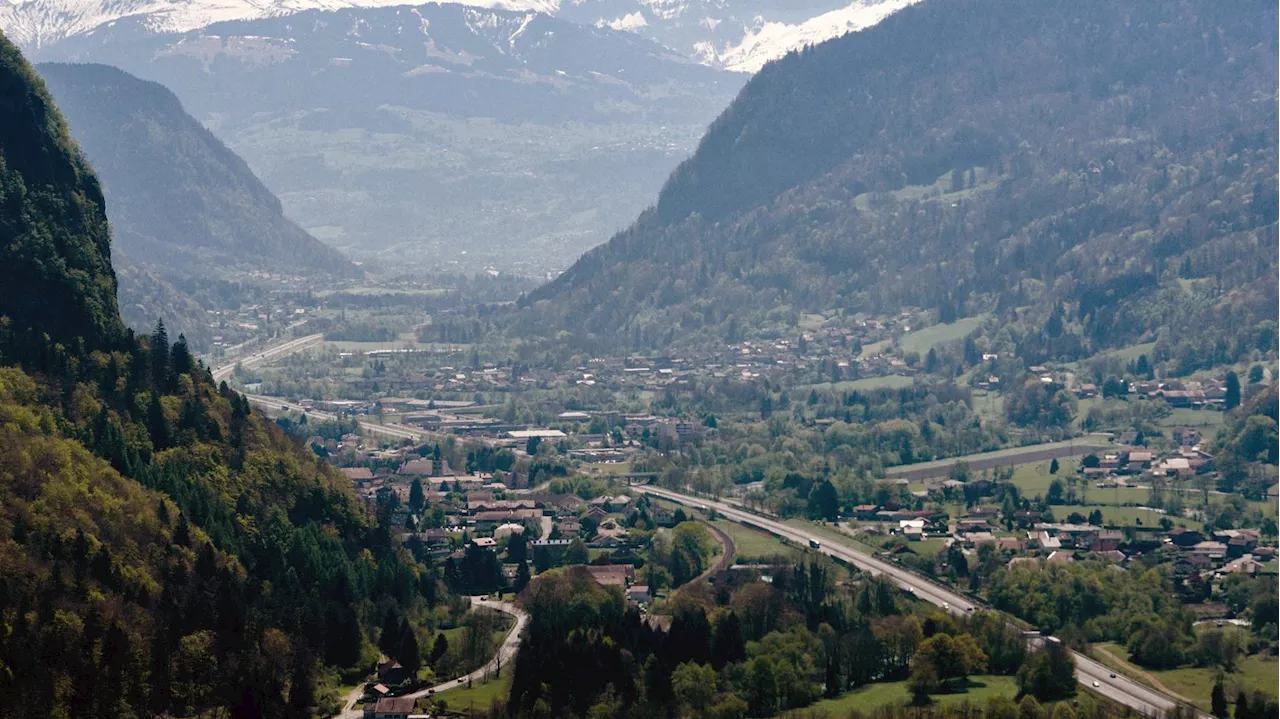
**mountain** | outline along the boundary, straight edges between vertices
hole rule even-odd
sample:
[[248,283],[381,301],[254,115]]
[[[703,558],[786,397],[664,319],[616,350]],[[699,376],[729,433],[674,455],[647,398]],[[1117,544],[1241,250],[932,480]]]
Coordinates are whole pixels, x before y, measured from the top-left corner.
[[[716,67],[751,73],[787,52],[869,26],[916,0],[565,0],[461,0],[458,4],[480,8],[540,12],[581,24],[634,32]],[[0,0],[0,25],[17,43],[35,51],[68,38],[93,33],[102,26],[129,18],[147,33],[188,32],[219,22],[279,17],[307,11],[386,7],[405,4],[397,0],[290,0],[268,3],[255,0]]]
[[6,119],[0,126],[0,243],[6,260],[0,264],[0,316],[9,318],[13,331],[46,333],[52,341],[68,345],[78,340],[94,346],[109,346],[119,338],[122,329],[116,304],[116,279],[110,263],[110,237],[102,190],[41,83],[15,46],[5,41],[0,42],[0,115]]
[[103,62],[174,89],[185,107],[238,153],[282,200],[287,215],[331,245],[403,267],[406,261],[478,269],[492,263],[533,274],[559,269],[632,218],[742,83],[739,75],[708,68],[631,33],[578,25],[541,14],[431,4],[415,7],[307,11],[272,19],[215,24],[190,33],[157,35],[145,29],[145,18],[129,18],[40,51],[42,59]]
[[322,682],[331,671],[369,666],[379,652],[367,639],[385,622],[430,616],[441,580],[368,519],[344,478],[270,421],[252,412],[245,398],[214,382],[208,370],[194,361],[184,339],[171,344],[162,325],[148,338],[124,329],[115,305],[108,225],[100,187],[43,84],[13,44],[0,35],[0,279],[0,528],[0,717],[75,716],[90,719],[210,715],[291,718],[333,713]]
[[171,92],[157,83],[143,81],[115,68],[102,65],[41,64],[36,67],[70,124],[71,130],[102,179],[117,249],[128,257],[141,259],[163,273],[207,273],[213,268],[238,268],[353,273],[355,269],[336,251],[313,238],[283,215],[279,200],[257,179],[248,166],[189,114]]
[[868,27],[917,0],[707,0],[579,0],[560,4],[554,14],[572,21],[630,31],[652,39],[709,65],[739,72],[755,73],[766,63],[795,50]]
[[355,275],[358,270],[335,250],[318,241],[284,216],[280,202],[256,177],[245,163],[184,110],[177,98],[160,84],[144,81],[112,67],[89,64],[43,64],[36,67],[70,124],[70,129],[100,177],[115,240],[113,258],[119,273],[119,297],[124,319],[132,327],[151,328],[160,316],[168,318],[173,333],[184,333],[195,348],[207,348],[212,335],[203,311],[209,309],[174,286],[189,284],[189,279],[233,275],[238,272],[267,271],[317,275]]
[[867,30],[819,45],[766,66],[708,131],[695,154],[672,173],[652,210],[527,299],[516,323],[525,331],[569,331],[580,343],[651,347],[675,343],[722,342],[742,330],[793,331],[802,312],[895,314],[910,306],[933,310],[934,321],[992,312],[1001,320],[984,343],[1027,359],[1078,358],[1107,348],[1157,340],[1157,354],[1185,370],[1241,356],[1274,342],[1276,281],[1276,7],[1266,3],[1023,2],[954,0],[911,6]]

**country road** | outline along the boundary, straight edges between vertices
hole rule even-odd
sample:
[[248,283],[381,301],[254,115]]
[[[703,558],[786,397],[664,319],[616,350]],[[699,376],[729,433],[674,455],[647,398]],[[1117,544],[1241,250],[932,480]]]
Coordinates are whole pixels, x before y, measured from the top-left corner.
[[[805,546],[819,543],[821,552],[859,568],[873,575],[884,575],[919,598],[930,602],[955,615],[965,614],[976,606],[974,601],[898,566],[840,544],[822,543],[828,537],[750,512],[728,503],[684,494],[656,487],[643,485],[631,487],[637,491],[689,506],[713,508],[725,518],[754,527]],[[1091,691],[1149,716],[1170,711],[1181,705],[1176,700],[1120,675],[1115,675],[1105,666],[1077,652],[1073,652],[1078,681]],[[1197,712],[1199,716],[1208,719],[1207,715]]]
[[[461,677],[404,695],[406,697],[417,698],[442,693],[450,689],[465,686],[469,682],[481,681],[489,676],[498,674],[505,667],[507,671],[511,671],[522,634],[528,622],[528,615],[519,607],[511,602],[491,600],[483,597],[470,597],[473,607],[486,607],[512,615],[516,621],[514,626],[499,647],[493,658],[481,668]],[[363,711],[355,706],[364,694],[362,683],[344,697],[343,710],[332,719],[363,719]]]

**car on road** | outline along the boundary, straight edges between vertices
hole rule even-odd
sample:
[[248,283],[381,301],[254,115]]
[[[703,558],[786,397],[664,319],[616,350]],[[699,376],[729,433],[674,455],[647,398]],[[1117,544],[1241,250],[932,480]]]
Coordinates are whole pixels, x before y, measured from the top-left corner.
[[944,602],[942,606],[943,609],[945,610],[949,610],[949,603]]
[[1117,677],[1118,676],[1114,673],[1111,673],[1110,672],[1109,677],[1113,679]]
[[814,540],[810,539],[809,542],[809,546],[814,549],[820,548],[820,543],[818,540]]
[[1096,680],[1092,682],[1092,686],[1096,688],[1096,687],[1100,687],[1100,683]]

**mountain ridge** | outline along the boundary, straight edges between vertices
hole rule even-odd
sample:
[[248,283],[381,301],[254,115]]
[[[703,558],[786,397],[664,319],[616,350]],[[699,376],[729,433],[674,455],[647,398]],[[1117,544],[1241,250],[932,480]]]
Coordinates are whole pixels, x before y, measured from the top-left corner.
[[[737,0],[732,3],[714,0],[484,0],[453,0],[452,4],[478,8],[540,13],[569,20],[578,24],[631,32],[661,43],[710,66],[741,72],[755,72],[766,62],[807,45],[867,27],[916,0],[786,0]],[[90,35],[121,22],[132,22],[151,35],[194,31],[219,22],[281,17],[311,10],[372,9],[412,4],[401,0],[288,0],[271,4],[256,0],[224,0],[215,4],[201,0],[0,0],[0,26],[26,48],[36,51],[72,37]]]
[[[1175,346],[1215,333],[1186,331],[1222,323],[1221,312],[1241,312],[1235,323],[1265,320],[1261,299],[1274,284],[1266,243],[1275,236],[1275,212],[1265,199],[1275,183],[1273,109],[1261,99],[1275,94],[1261,79],[1276,67],[1264,49],[1277,46],[1275,36],[1248,24],[1273,10],[1256,4],[1220,9],[1195,1],[1159,8],[1085,3],[1097,19],[1042,3],[1021,4],[1019,13],[995,14],[997,2],[959,1],[911,6],[867,30],[793,54],[766,66],[712,125],[695,154],[672,173],[655,206],[632,225],[524,300],[517,325],[572,333],[590,347],[629,345],[635,349],[719,338],[737,309],[736,326],[776,327],[765,308],[794,319],[804,312],[896,312],[907,306],[934,310],[939,318],[995,310],[1028,334],[989,340],[1029,358],[1074,357],[1133,338],[1165,336],[1164,352],[1192,356]],[[1209,187],[1220,157],[1232,157],[1231,191]],[[1062,336],[1046,337],[1042,324],[1065,311],[1074,326]],[[1234,288],[1235,301],[1211,311],[1217,287]],[[1214,96],[1229,98],[1230,116],[1206,104]],[[1210,28],[1218,41],[1206,46],[1198,38]],[[1196,168],[1174,176],[1165,163]]]

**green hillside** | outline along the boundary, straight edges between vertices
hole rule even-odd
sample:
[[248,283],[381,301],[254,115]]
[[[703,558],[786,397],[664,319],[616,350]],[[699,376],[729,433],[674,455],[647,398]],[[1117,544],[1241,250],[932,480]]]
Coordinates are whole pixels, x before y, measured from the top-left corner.
[[0,263],[0,463],[0,717],[311,717],[320,709],[317,686],[330,667],[362,674],[376,661],[375,628],[392,621],[423,616],[445,596],[435,572],[415,562],[383,529],[370,523],[342,477],[270,422],[251,411],[245,398],[213,382],[207,370],[194,361],[183,337],[171,344],[162,326],[148,338],[124,329],[115,305],[109,234],[100,191],[43,85],[14,46],[0,36]]
[[1274,343],[1276,280],[1276,8],[1274,3],[1043,1],[950,0],[913,5],[867,30],[797,52],[764,68],[711,127],[694,155],[673,173],[652,210],[522,303],[514,331],[589,347],[653,348],[704,343],[800,323],[804,312],[894,314],[909,306],[927,309],[942,323],[987,312],[997,319],[982,347],[1036,361],[1085,357],[1102,349],[1156,341],[1155,356],[1178,372],[1223,362]]

